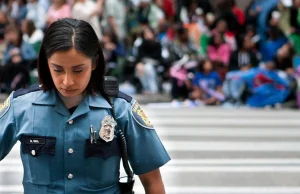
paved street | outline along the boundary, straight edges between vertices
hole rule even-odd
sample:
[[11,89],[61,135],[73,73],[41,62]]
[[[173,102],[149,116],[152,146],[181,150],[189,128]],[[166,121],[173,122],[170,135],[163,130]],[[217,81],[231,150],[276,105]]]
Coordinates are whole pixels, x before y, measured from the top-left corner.
[[[172,158],[171,162],[161,169],[166,188],[168,194],[267,194],[300,194],[300,112],[288,110],[251,110],[245,109],[237,110],[214,108],[177,109],[165,108],[150,108],[144,106],[145,111],[152,122]],[[22,193],[21,181],[22,177],[22,167],[19,157],[19,149],[17,145],[7,158],[0,162],[0,193]],[[141,183],[137,181],[135,191],[139,194],[143,193]]]

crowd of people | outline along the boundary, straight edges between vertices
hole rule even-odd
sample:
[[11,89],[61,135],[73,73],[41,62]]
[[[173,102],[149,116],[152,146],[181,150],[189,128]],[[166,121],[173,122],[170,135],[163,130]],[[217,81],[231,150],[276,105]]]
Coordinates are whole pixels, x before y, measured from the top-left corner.
[[154,94],[166,92],[172,96],[174,106],[181,104],[186,104],[190,106],[207,105],[240,106],[245,105],[255,107],[280,107],[285,106],[296,107],[300,97],[297,93],[297,80],[300,75],[300,69],[298,57],[300,53],[300,0],[255,0],[249,1],[249,5],[244,9],[238,7],[235,0],[74,0],[2,0],[0,4],[0,93],[7,93],[22,87],[26,87],[37,82],[36,73],[37,56],[39,52],[45,31],[53,21],[67,17],[85,20],[90,23],[96,32],[103,49],[107,65],[106,74],[118,77],[121,83],[120,88],[130,94],[140,93],[147,94]]

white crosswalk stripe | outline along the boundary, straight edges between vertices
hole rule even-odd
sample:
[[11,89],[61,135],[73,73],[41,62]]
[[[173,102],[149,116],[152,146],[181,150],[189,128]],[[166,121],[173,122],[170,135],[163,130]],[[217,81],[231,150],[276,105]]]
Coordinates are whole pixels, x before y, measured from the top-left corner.
[[[300,194],[300,112],[292,110],[254,110],[250,109],[228,110],[217,108],[196,108],[190,109],[180,108],[144,107],[144,110],[155,127],[158,134],[169,153],[172,159],[168,164],[161,168],[167,194]],[[21,162],[19,158],[20,146],[16,145],[7,158],[0,162],[0,193],[7,194],[16,193],[22,193],[21,179],[23,171]],[[145,193],[140,181],[136,178],[135,190],[137,194]],[[124,174],[123,169],[120,174]]]

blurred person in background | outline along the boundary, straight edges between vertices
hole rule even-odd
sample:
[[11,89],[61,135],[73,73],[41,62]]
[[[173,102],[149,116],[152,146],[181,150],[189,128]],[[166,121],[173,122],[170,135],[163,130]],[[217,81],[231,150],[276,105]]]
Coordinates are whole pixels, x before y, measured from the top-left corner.
[[229,0],[231,1],[231,5],[232,13],[235,15],[238,22],[240,26],[244,26],[245,22],[245,15],[243,10],[237,6],[236,1],[237,0]]
[[225,41],[223,37],[220,33],[214,33],[208,46],[207,51],[209,59],[213,62],[216,62],[221,63],[225,66],[228,66],[231,54],[231,51],[229,46]]
[[270,12],[273,8],[277,6],[278,0],[255,0],[251,1],[247,9],[246,10],[246,24],[251,24],[254,26],[256,26],[257,32],[261,39],[262,40],[264,41],[266,38],[266,33],[268,29],[269,25],[268,20],[268,16]]
[[32,61],[37,59],[37,54],[32,45],[22,40],[22,34],[21,32],[15,25],[11,24],[7,26],[5,30],[5,41],[7,45],[4,54],[4,65],[6,65],[9,61],[13,55],[14,55],[18,52],[20,52],[21,55],[24,60],[28,62]]
[[44,30],[46,26],[46,11],[43,6],[40,5],[37,0],[27,0],[27,7],[28,13],[27,11],[26,19],[32,20],[35,24],[36,27],[40,29]]
[[7,12],[8,6],[7,7],[8,3],[8,0],[0,0],[0,11]]
[[11,0],[12,2],[9,7],[8,10],[7,15],[8,13],[9,17],[19,25],[21,24],[22,20],[26,18],[27,12],[26,0]]
[[260,47],[260,51],[262,56],[262,61],[269,61],[273,60],[273,59],[276,54],[278,49],[282,46],[288,41],[287,39],[282,32],[278,27],[276,23],[274,26],[270,26],[269,30],[268,28],[267,38],[264,42],[263,40],[262,43]]
[[138,52],[136,60],[136,64],[135,73],[136,76],[139,80],[142,86],[142,92],[145,93],[151,93],[153,94],[158,92],[158,80],[157,76],[156,67],[160,65],[162,57],[161,55],[162,51],[162,47],[160,43],[156,39],[155,32],[150,27],[146,27],[143,29],[142,36],[142,41],[140,45],[139,47],[138,45]]
[[175,38],[172,43],[172,50],[177,50],[178,55],[184,56],[182,55],[187,54],[191,59],[196,57],[198,51],[194,44],[190,39],[188,29],[184,28],[184,27],[179,25],[175,33]]
[[104,3],[104,17],[102,25],[103,25],[105,31],[111,31],[117,35],[120,41],[123,41],[126,36],[127,36],[126,25],[126,8],[124,0],[106,0]]
[[165,16],[163,11],[161,7],[162,7],[162,0],[152,0],[154,1],[148,0],[141,0],[138,12],[138,20],[141,24],[145,25],[149,25],[152,29],[156,30],[160,24],[165,22]]
[[106,70],[107,75],[109,75],[119,77],[121,76],[119,70],[120,72],[121,64],[119,64],[120,58],[125,57],[126,55],[126,51],[125,47],[123,43],[119,41],[117,35],[116,35],[112,32],[107,32],[103,34],[102,40],[101,42],[104,54],[104,57],[107,65],[106,66],[107,69]]
[[176,13],[174,12],[176,12],[175,9],[175,1],[171,0],[162,0],[162,8],[165,14],[165,16],[166,20],[170,21],[174,21],[175,17],[174,19]]
[[291,8],[290,25],[291,23],[290,33],[291,33],[290,37],[289,37],[295,49],[295,54],[299,55],[300,53],[300,10],[299,12],[300,6],[300,0],[293,0],[293,4]]
[[214,33],[220,33],[223,37],[224,41],[230,46],[231,51],[235,51],[237,48],[236,40],[235,35],[235,34],[230,31],[229,31],[227,23],[227,21],[223,19],[219,18],[220,19],[216,19],[215,24],[215,28],[211,31]]
[[18,89],[28,87],[30,81],[29,80],[29,71],[26,63],[23,59],[21,55],[21,53],[19,49],[15,49],[12,55],[11,54],[11,58],[5,66],[3,70],[3,75],[0,80],[0,85],[2,93],[4,90],[7,94]]
[[207,48],[210,42],[212,34],[211,30],[215,21],[215,17],[213,13],[208,13],[204,16],[203,21],[203,23],[200,28],[201,32],[200,40],[199,41],[200,47],[199,54],[203,56],[203,57],[207,57]]
[[[200,27],[198,21],[198,15],[197,17],[196,9],[192,9],[195,10],[193,13],[192,11],[188,13],[189,21],[186,23],[184,23],[184,27],[187,28],[187,29],[189,33],[189,36],[190,40],[193,42],[195,49],[196,47],[198,51],[200,46],[199,43],[201,35],[201,32]],[[196,6],[196,2],[195,4],[190,5],[192,6]]]
[[21,26],[21,30],[23,34],[22,39],[23,37],[23,41],[31,45],[34,49],[36,53],[38,53],[40,49],[42,41],[44,36],[44,32],[40,29],[36,28],[33,21],[25,19],[24,21],[23,19]]
[[268,20],[270,21],[272,17],[273,21],[273,23],[277,23],[278,28],[288,37],[291,33],[291,7],[293,3],[293,0],[279,0],[277,6],[273,8],[270,12],[268,16]]
[[195,74],[192,82],[193,88],[193,90],[190,95],[191,99],[196,100],[200,100],[200,102],[206,105],[216,105],[220,103],[224,100],[224,96],[222,93],[222,83],[221,79],[219,75],[216,71],[214,71],[213,65],[211,61],[206,59],[199,62],[196,73]]
[[92,0],[76,0],[75,3],[72,8],[72,17],[77,19],[84,20],[91,24],[97,35],[100,40],[102,39],[102,30],[100,26],[99,18],[102,13],[103,5],[104,0],[99,0],[96,2],[95,2]]
[[239,35],[238,38],[238,42],[237,40],[238,47],[237,51],[233,52],[230,59],[229,64],[229,71],[238,70],[242,70],[245,68],[249,68],[249,66],[253,67],[257,67],[258,65],[258,60],[256,54],[252,49],[252,41],[250,37],[245,35]]
[[2,11],[0,11],[0,44],[3,43],[4,40],[5,30],[6,27],[9,23],[6,13]]
[[293,47],[291,43],[288,42],[286,43],[278,49],[276,54],[274,58],[275,64],[276,69],[284,71],[290,75],[293,75],[294,71],[293,66],[293,58],[295,53],[295,49]]
[[71,16],[71,8],[69,4],[67,4],[66,0],[53,0],[51,5],[48,10],[46,18],[47,26],[48,26],[55,21],[62,18],[70,18]]
[[227,79],[232,80],[229,92],[225,94],[232,94],[233,90],[242,91],[237,93],[243,94],[243,91],[247,93],[246,97],[245,102],[248,106],[255,107],[262,107],[279,105],[285,102],[289,96],[291,92],[291,88],[290,81],[287,76],[281,76],[281,74],[276,70],[275,65],[273,61],[269,61],[265,63],[264,68],[252,68],[245,71],[232,71],[227,74]]

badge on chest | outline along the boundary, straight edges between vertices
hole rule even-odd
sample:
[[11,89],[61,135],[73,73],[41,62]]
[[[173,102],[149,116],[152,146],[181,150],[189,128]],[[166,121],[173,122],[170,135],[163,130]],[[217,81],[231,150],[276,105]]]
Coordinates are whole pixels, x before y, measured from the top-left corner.
[[100,138],[107,142],[109,142],[113,140],[114,138],[114,133],[115,127],[117,124],[112,116],[109,115],[107,116],[102,120],[101,125],[102,123],[99,133]]

